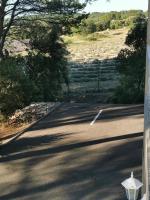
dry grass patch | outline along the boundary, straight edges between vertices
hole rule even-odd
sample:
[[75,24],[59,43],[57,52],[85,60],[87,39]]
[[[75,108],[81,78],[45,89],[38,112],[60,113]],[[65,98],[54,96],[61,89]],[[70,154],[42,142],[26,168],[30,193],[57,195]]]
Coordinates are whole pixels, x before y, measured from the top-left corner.
[[12,126],[7,123],[1,123],[0,126],[0,141],[7,139],[8,139],[14,136],[19,132],[23,130],[29,126],[29,124],[23,124],[17,127]]

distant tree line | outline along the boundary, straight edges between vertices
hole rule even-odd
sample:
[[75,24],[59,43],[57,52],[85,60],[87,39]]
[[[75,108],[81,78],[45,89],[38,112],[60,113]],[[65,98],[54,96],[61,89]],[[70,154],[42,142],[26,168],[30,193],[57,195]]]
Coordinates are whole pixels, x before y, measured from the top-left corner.
[[79,28],[75,29],[73,29],[73,32],[80,32],[86,34],[102,31],[109,29],[117,29],[125,27],[131,27],[135,21],[138,15],[146,17],[147,15],[147,13],[142,11],[143,10],[130,10],[128,11],[124,11],[116,12],[114,11],[106,13],[94,13],[90,14],[87,18],[82,20],[80,25]]

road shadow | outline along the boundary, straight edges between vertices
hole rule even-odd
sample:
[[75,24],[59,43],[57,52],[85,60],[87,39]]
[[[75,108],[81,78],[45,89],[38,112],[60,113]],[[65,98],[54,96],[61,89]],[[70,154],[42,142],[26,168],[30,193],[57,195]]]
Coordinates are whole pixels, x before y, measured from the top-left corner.
[[17,152],[20,153],[27,150],[31,150],[37,147],[40,147],[48,145],[49,147],[52,143],[53,144],[58,141],[65,139],[67,137],[73,133],[58,133],[53,135],[48,135],[28,137],[19,138],[10,143],[4,145],[0,147],[0,155],[6,155]]
[[32,131],[41,130],[45,129],[70,125],[75,125],[79,124],[90,123],[93,119],[100,109],[104,110],[103,113],[97,121],[103,120],[103,122],[105,121],[116,120],[133,116],[140,115],[141,119],[143,117],[144,109],[143,105],[102,105],[94,104],[96,105],[88,104],[66,104],[58,110],[52,115],[47,116],[47,118],[34,126],[29,130]]
[[[7,145],[3,146],[0,150],[0,177],[0,200],[35,200],[45,200],[49,199],[66,200],[124,200],[126,199],[124,191],[120,184],[124,179],[129,177],[131,171],[134,171],[137,178],[141,179],[142,154],[143,136],[143,132],[134,133],[106,138],[102,138],[93,140],[83,140],[77,139],[72,142],[66,142],[65,139],[68,139],[72,134],[76,134],[76,132],[69,133],[62,133],[32,137],[28,137],[28,134]],[[47,117],[44,121],[37,124],[32,131],[44,129],[46,123],[47,127],[51,127],[51,122],[55,122],[59,128],[63,123],[73,124],[76,123],[69,120],[71,119],[77,118],[78,123],[83,123],[78,118],[90,115],[89,111],[95,114],[100,105],[86,105],[70,104],[68,108],[68,104],[56,111],[56,113]],[[125,117],[131,116],[140,115],[142,111],[142,106],[120,106],[116,107],[112,110],[113,105],[109,105],[110,110],[106,110],[106,115],[104,119],[110,120],[110,115],[113,119],[122,117],[127,114],[129,114]],[[58,143],[64,140],[64,144],[60,144]],[[105,105],[101,108],[106,108]],[[43,128],[40,126],[44,124]]]
[[132,105],[126,106],[128,105],[124,106],[126,105],[122,106],[114,106],[113,105],[112,110],[106,110],[104,114],[104,115],[101,116],[101,118],[102,120],[107,122],[108,121],[112,121],[118,119],[129,117],[130,117],[134,116],[139,115],[138,117],[144,117],[142,116],[144,113],[144,106],[142,105]]
[[[12,199],[19,200],[28,199],[47,200],[47,196],[51,199],[66,200],[100,200],[98,199],[107,200],[125,200],[125,194],[120,184],[124,179],[129,177],[131,171],[134,171],[137,178],[141,179],[142,151],[142,140],[141,133],[135,133],[132,138],[124,137],[116,138],[118,141],[113,138],[107,141],[106,139],[94,141],[77,142],[74,144],[70,144],[60,147],[51,148],[49,147],[43,150],[32,150],[29,152],[24,152],[14,155],[10,155],[0,159],[1,164],[12,167],[16,163],[20,164],[17,172],[20,176],[19,180],[8,180],[5,182],[1,181],[5,190],[0,189],[0,199],[5,200]],[[9,190],[5,189],[9,187],[11,188]]]
[[[143,136],[143,132],[139,132],[137,133],[127,134],[123,135],[110,137],[93,140],[91,140],[80,142],[73,143],[69,144],[61,145],[55,147],[51,147],[51,144],[53,144],[57,141],[62,140],[71,135],[77,133],[71,133],[63,134],[65,133],[60,134],[48,135],[36,137],[29,137],[21,138],[13,142],[14,143],[7,144],[1,147],[0,151],[0,155],[5,156],[4,158],[0,158],[0,162],[7,161],[7,155],[9,156],[9,154],[15,153],[17,153],[8,158],[10,159],[9,160],[17,159],[21,159],[27,157],[35,156],[35,157],[41,154],[52,154],[61,153],[65,151],[68,151],[76,149],[99,144],[110,142],[121,140],[134,138]],[[43,146],[47,146],[50,148],[46,149],[38,150],[33,151],[35,147],[41,147]]]

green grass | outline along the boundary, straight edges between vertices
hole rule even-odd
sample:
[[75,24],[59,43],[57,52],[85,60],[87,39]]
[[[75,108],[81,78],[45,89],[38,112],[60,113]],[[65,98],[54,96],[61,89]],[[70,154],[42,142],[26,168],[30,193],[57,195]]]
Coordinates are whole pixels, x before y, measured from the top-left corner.
[[0,116],[0,124],[6,121],[6,119],[1,113]]
[[83,43],[87,41],[98,41],[102,39],[110,37],[107,33],[100,33],[96,32],[98,33],[87,34],[89,35],[83,35],[77,34],[65,36],[62,37],[65,43],[68,44],[74,44]]
[[94,33],[92,34],[87,35],[86,40],[89,41],[98,41],[102,39],[110,37],[106,34],[98,33]]
[[77,33],[75,34],[70,35],[66,35],[62,36],[62,37],[64,41],[67,45],[72,44],[84,44],[96,41],[101,41],[106,39],[106,40],[110,38],[114,38],[114,36],[118,36],[119,37],[128,31],[130,29],[127,27],[125,28],[114,30],[107,30],[105,31],[97,32],[90,34],[85,34],[85,35]]

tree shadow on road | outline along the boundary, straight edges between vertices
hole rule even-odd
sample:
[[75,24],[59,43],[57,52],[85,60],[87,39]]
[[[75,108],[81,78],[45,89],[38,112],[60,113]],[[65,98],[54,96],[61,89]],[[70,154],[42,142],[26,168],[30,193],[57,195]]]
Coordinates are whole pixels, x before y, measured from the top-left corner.
[[25,151],[29,151],[37,147],[41,147],[40,148],[43,146],[45,147],[55,143],[56,142],[62,140],[72,134],[73,133],[58,133],[56,134],[47,135],[39,136],[34,137],[36,136],[28,137],[29,136],[19,138],[5,145],[1,146],[0,153],[0,155],[8,155],[14,153],[20,153]]
[[143,115],[144,110],[143,105],[101,105],[101,106],[97,104],[93,105],[94,104],[66,104],[60,109],[56,111],[53,115],[49,115],[46,119],[37,124],[30,129],[30,131],[43,130],[45,129],[57,127],[70,125],[74,125],[86,123],[90,123],[98,112],[100,108],[104,110],[104,111],[100,118],[96,120],[102,120],[107,122],[111,120],[111,121],[123,118],[130,117],[138,115]]
[[[41,154],[46,154],[61,153],[65,151],[68,151],[89,146],[91,146],[104,143],[116,141],[125,139],[129,139],[143,136],[143,132],[139,132],[137,133],[127,134],[123,135],[110,137],[92,140],[88,140],[86,141],[73,143],[69,144],[61,145],[55,147],[51,147],[52,144],[57,141],[62,140],[67,137],[76,133],[71,133],[63,134],[65,133],[59,134],[49,135],[34,137],[29,137],[21,138],[7,145],[2,146],[0,151],[0,155],[4,155],[6,156],[5,157],[0,159],[0,162],[5,160],[7,159],[6,155],[12,154],[13,153],[17,153],[10,157],[13,161],[13,157],[15,159],[21,159],[26,157],[37,156]],[[45,149],[34,150],[35,147],[42,147],[40,146],[48,147],[46,146],[50,147],[47,149],[43,148]]]
[[[1,158],[0,161],[3,167],[6,165],[9,170],[4,170],[4,173],[9,173],[15,169],[10,169],[10,167],[14,167],[14,163],[19,165],[17,173],[20,178],[17,180],[12,178],[7,180],[6,182],[1,180],[1,183],[5,189],[0,189],[1,199],[4,200],[9,199],[22,200],[26,199],[30,200],[39,199],[45,200],[49,199],[66,200],[78,200],[82,199],[87,200],[124,200],[125,196],[124,192],[120,184],[124,179],[129,177],[131,171],[134,171],[137,178],[141,178],[142,148],[142,137],[138,137],[143,133],[136,133],[130,135],[120,136],[107,139],[102,139],[91,141],[85,141],[83,142],[77,141],[73,144],[68,144],[61,146],[51,147],[51,141],[49,146],[44,149],[40,150],[35,149],[35,146],[41,144],[37,144],[29,151],[23,152],[17,149],[16,154],[11,154],[13,146],[10,149],[10,155]],[[9,186],[10,190],[6,190]],[[1,168],[1,174],[3,169]]]

